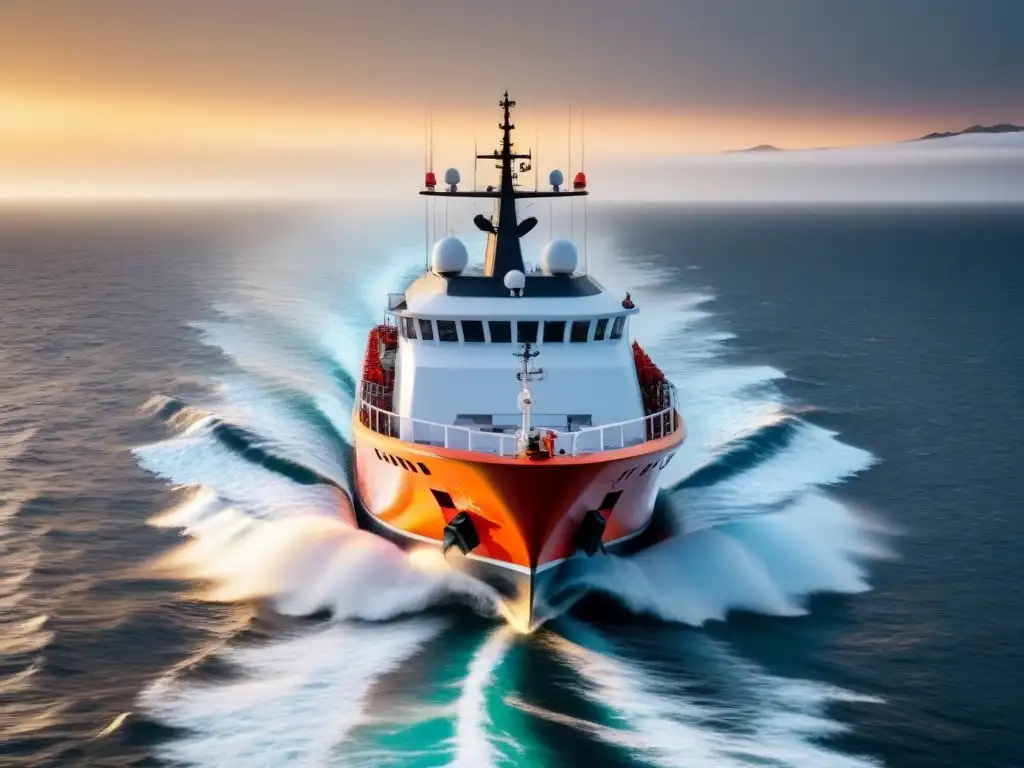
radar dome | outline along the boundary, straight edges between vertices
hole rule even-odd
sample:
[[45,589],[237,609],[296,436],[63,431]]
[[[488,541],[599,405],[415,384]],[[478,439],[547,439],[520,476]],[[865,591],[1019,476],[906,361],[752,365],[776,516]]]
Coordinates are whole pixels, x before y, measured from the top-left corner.
[[447,237],[438,241],[433,248],[431,265],[434,272],[441,275],[456,275],[462,272],[468,264],[468,250],[462,241],[455,237]]
[[546,245],[542,253],[541,261],[543,271],[550,275],[571,275],[575,270],[578,263],[578,254],[576,246],[568,240],[561,239],[553,241]]
[[446,185],[451,186],[457,185],[460,183],[461,179],[459,172],[456,168],[450,168],[446,170],[444,177],[444,181]]
[[549,177],[549,184],[553,187],[560,187],[564,181],[564,177],[561,171],[556,169],[550,172]]
[[524,273],[519,270],[511,270],[505,274],[503,281],[506,288],[514,295],[518,292],[521,292],[525,286],[526,279]]

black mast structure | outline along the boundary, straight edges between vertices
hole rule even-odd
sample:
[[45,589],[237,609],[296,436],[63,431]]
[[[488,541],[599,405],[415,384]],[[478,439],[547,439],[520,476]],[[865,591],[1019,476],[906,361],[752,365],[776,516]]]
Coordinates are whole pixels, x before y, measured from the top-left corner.
[[[528,217],[521,222],[517,220],[516,201],[520,199],[586,196],[588,192],[584,189],[561,191],[556,188],[551,191],[535,191],[517,190],[515,186],[519,173],[531,170],[532,151],[522,154],[515,153],[511,133],[516,127],[511,122],[510,110],[516,106],[516,102],[509,99],[507,89],[499,105],[503,110],[503,121],[497,125],[503,132],[500,150],[496,149],[493,153],[476,155],[476,159],[490,159],[496,161],[496,167],[502,172],[498,189],[490,187],[485,191],[459,191],[455,189],[437,191],[433,189],[421,190],[420,195],[431,196],[499,199],[498,219],[495,223],[480,214],[473,220],[478,228],[488,233],[488,241],[484,269],[484,276],[501,279],[511,270],[525,271],[520,239],[537,225],[536,217]],[[515,161],[521,161],[517,170],[514,165]]]

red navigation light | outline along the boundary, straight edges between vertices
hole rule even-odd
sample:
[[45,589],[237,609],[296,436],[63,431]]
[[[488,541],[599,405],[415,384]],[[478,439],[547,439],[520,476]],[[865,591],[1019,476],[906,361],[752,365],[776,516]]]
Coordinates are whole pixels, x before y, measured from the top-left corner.
[[574,189],[581,190],[585,189],[587,185],[587,180],[585,175],[582,171],[578,172],[574,178],[573,185]]
[[436,188],[437,182],[435,174],[432,172],[427,172],[425,176],[425,188],[432,190]]

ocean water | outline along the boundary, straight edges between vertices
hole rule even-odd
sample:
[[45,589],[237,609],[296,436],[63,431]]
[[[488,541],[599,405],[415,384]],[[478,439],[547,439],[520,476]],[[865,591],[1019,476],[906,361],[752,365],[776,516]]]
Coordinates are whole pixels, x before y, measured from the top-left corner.
[[[350,477],[349,414],[366,330],[382,316],[383,297],[423,263],[423,209],[351,207],[175,207],[6,209],[0,217],[0,764],[15,766],[907,766],[1020,766],[1024,671],[1020,632],[1024,421],[1023,212],[1019,209],[723,209],[590,206],[586,238],[588,267],[604,284],[630,291],[641,310],[633,332],[677,384],[691,431],[660,496],[659,513],[678,527],[675,537],[633,557],[600,560],[583,605],[526,637],[506,627],[489,593],[423,551],[410,556],[344,523]],[[463,233],[472,214],[449,212],[449,226]]]

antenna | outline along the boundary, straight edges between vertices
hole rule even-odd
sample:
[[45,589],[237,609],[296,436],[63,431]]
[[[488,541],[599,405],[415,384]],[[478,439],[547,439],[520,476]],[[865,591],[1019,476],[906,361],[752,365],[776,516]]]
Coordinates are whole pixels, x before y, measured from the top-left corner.
[[572,111],[571,96],[568,102],[568,137],[567,141],[568,149],[567,173],[571,178],[572,174],[572,167],[571,163],[572,147],[571,129],[572,123]]
[[539,191],[539,120],[538,124],[535,128],[535,145],[534,156],[535,188],[535,192]]
[[[587,238],[588,231],[587,226],[587,202],[584,198],[583,205],[584,223],[583,262],[583,271],[587,274],[587,261],[588,257]],[[581,107],[581,172],[585,173],[585,102]]]
[[474,134],[474,166],[473,187],[473,191],[477,191],[477,178],[478,156],[477,138]]
[[[425,255],[424,263],[425,271],[429,271],[429,258],[430,240],[429,221],[430,199],[426,197],[425,202],[424,220],[425,228]],[[424,174],[428,173],[430,170],[428,154],[428,146],[429,142],[428,133],[429,117],[428,119],[429,109],[428,105],[428,111],[424,113],[424,143],[423,147],[424,155]]]
[[428,170],[432,169],[433,163],[433,123],[432,108],[429,108],[428,113],[429,124],[428,155]]
[[[572,105],[570,96],[568,107],[568,163],[567,170],[568,178],[572,178],[573,174],[571,162],[572,148],[571,127],[572,129]],[[570,199],[570,241],[574,236],[574,201]]]

